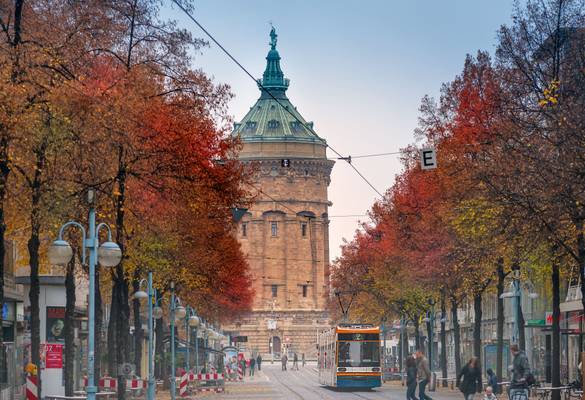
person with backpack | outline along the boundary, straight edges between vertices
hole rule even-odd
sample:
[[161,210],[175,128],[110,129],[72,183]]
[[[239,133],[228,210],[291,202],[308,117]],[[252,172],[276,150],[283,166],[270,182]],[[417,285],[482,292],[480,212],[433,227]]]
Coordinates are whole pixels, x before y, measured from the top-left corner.
[[529,396],[528,388],[536,382],[531,372],[530,368],[529,361],[524,351],[520,350],[517,344],[511,344],[510,349],[513,356],[512,373],[509,396],[510,400],[528,400]]
[[463,367],[461,371],[457,377],[458,386],[464,396],[465,400],[472,400],[477,392],[481,391],[482,383],[481,370],[479,366],[479,359],[476,357],[472,357],[467,364]]
[[494,372],[491,368],[488,368],[487,371],[488,380],[487,385],[490,386],[495,394],[499,393],[499,385],[498,378]]

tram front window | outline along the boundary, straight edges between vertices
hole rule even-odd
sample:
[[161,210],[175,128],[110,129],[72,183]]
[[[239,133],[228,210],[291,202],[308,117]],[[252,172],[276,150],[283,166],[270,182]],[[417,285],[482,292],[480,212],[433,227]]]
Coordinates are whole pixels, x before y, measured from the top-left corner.
[[378,341],[340,341],[338,349],[338,367],[375,367],[380,366],[380,346]]

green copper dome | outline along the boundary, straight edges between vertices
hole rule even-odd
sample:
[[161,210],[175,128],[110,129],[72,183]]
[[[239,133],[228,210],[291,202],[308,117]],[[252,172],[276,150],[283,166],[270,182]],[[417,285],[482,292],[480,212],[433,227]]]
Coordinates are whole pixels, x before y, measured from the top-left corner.
[[232,135],[237,135],[245,142],[282,141],[317,143],[325,143],[309,131],[313,128],[313,123],[305,121],[286,95],[290,80],[285,78],[280,66],[280,56],[276,48],[277,35],[273,27],[270,33],[271,41],[269,51],[266,58],[267,62],[262,79],[257,80],[261,94],[259,99],[239,123],[235,123]]

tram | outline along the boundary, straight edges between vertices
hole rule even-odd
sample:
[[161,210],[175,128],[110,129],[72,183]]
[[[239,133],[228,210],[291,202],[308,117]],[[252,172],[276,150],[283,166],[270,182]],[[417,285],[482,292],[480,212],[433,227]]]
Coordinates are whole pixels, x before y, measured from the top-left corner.
[[318,338],[318,357],[319,383],[328,387],[351,388],[371,388],[380,387],[382,378],[381,357],[380,328],[372,325],[356,324],[342,324],[321,333]]

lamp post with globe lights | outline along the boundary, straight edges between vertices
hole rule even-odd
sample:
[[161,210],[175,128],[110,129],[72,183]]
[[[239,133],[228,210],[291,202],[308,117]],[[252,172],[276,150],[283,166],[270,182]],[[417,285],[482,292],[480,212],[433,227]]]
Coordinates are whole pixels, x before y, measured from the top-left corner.
[[[522,295],[522,291],[520,277],[520,265],[516,263],[512,265],[512,291],[502,293],[500,296],[501,299],[509,298],[513,298],[513,307],[514,323],[511,341],[511,343],[519,344],[520,338],[520,316],[522,311],[521,307],[522,301],[521,297]],[[527,284],[527,288],[529,291],[528,296],[532,301],[539,297],[538,293],[534,291],[534,286],[531,284]]]
[[[186,351],[186,371],[190,371],[190,356],[191,336],[190,334],[193,327],[197,333],[197,328],[200,324],[200,320],[195,311],[192,307],[188,306],[186,310],[185,326],[187,346]],[[196,370],[197,372],[198,362],[196,359]],[[196,350],[196,357],[198,357],[198,353]],[[196,340],[197,342],[197,335]]]
[[[153,312],[154,301],[153,278],[151,270],[148,274],[148,293],[141,290],[134,293],[134,298],[139,299],[148,298],[148,381],[147,400],[154,400],[155,393],[155,389],[153,349],[154,323]],[[140,281],[139,286],[140,287],[144,281],[144,279]]]
[[175,282],[171,280],[170,286],[171,292],[170,315],[171,339],[171,363],[172,367],[171,390],[171,399],[175,400],[176,396],[176,368],[175,364],[176,360],[175,339],[175,325],[176,321],[185,318],[186,314],[186,309],[182,306],[179,298],[175,294]]
[[[65,265],[70,262],[73,255],[72,247],[63,237],[65,229],[73,226],[80,229],[82,236],[82,263],[85,263],[86,255],[86,248],[89,252],[89,293],[88,316],[88,344],[87,369],[88,383],[86,389],[88,400],[95,400],[97,389],[95,385],[95,275],[97,263],[104,267],[116,267],[122,259],[122,252],[118,244],[112,242],[111,230],[107,224],[99,223],[96,227],[95,192],[92,188],[86,192],[89,206],[88,227],[87,231],[81,223],[74,221],[70,221],[61,226],[57,239],[49,246],[48,255],[50,263],[54,265]],[[99,245],[99,233],[102,228],[107,229],[107,241]]]

